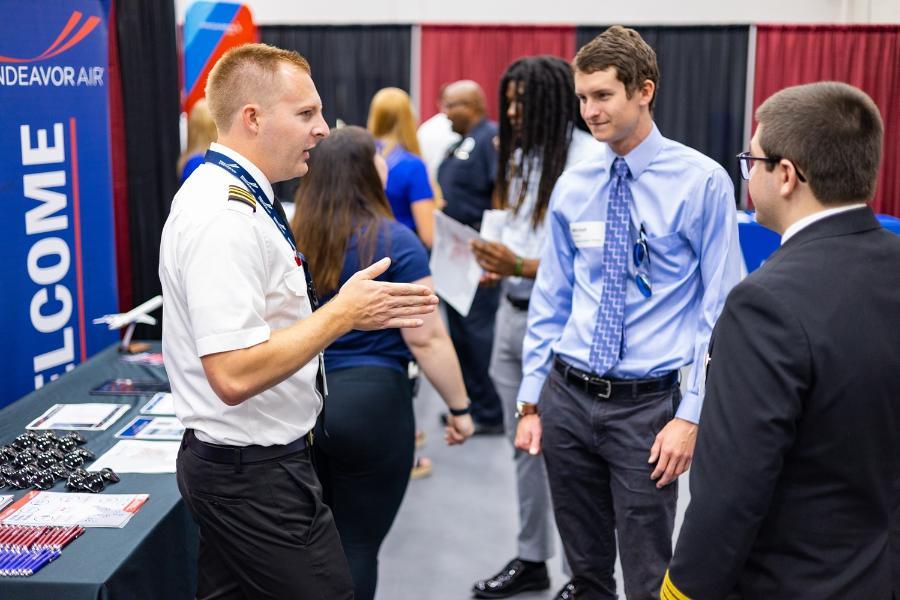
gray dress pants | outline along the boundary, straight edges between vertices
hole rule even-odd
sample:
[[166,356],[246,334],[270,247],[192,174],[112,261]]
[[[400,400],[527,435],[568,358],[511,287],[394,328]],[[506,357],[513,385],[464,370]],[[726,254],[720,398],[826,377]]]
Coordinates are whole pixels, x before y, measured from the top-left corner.
[[556,520],[577,589],[577,598],[592,600],[616,598],[614,567],[618,547],[623,572],[625,595],[628,600],[648,600],[658,598],[663,577],[672,555],[672,542],[677,496],[677,481],[659,490],[650,476],[655,466],[647,462],[656,435],[673,417],[680,401],[680,391],[677,385],[668,390],[634,396],[625,395],[603,399],[592,395],[565,379],[554,369],[550,373],[541,394],[542,452],[545,458]]
[[[552,520],[552,509],[543,456],[532,456],[520,450],[514,450],[519,512],[518,558],[529,561],[542,562],[552,557],[554,553],[556,527]],[[494,341],[489,372],[501,401],[506,432],[510,442],[514,442],[517,422],[515,417],[517,393],[522,380],[522,347],[527,325],[527,311],[514,308],[504,296],[500,302],[496,320]],[[568,566],[563,557],[563,570],[568,574]]]

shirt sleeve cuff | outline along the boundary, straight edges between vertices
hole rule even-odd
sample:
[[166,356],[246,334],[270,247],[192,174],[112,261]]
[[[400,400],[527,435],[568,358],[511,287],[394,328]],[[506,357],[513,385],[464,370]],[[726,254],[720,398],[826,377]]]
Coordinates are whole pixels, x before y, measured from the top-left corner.
[[517,398],[517,402],[532,404],[538,404],[543,387],[547,377],[543,375],[526,375],[520,386]]
[[699,424],[700,413],[702,406],[702,401],[696,392],[687,392],[683,397],[675,416],[679,418],[695,424]]
[[251,347],[266,341],[270,338],[271,332],[268,324],[247,329],[208,336],[195,341],[199,358],[210,354],[229,351]]

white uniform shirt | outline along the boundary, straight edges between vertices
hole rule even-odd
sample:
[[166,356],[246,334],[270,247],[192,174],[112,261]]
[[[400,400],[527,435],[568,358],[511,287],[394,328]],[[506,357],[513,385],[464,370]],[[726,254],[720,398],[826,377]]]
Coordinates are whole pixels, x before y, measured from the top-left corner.
[[[318,360],[313,360],[283,382],[233,407],[228,406],[212,391],[199,358],[209,354],[246,348],[269,340],[272,330],[284,328],[312,314],[303,268],[297,266],[291,247],[263,208],[228,199],[230,185],[245,186],[235,177],[217,165],[205,163],[196,169],[176,194],[162,234],[159,271],[164,300],[163,353],[173,393],[176,413],[185,427],[194,429],[198,438],[208,442],[240,446],[288,444],[312,430],[323,401],[315,388]],[[274,198],[272,187],[262,172],[243,156],[220,144],[211,144],[211,148],[235,160],[253,176],[269,199]]]
[[[527,192],[518,211],[509,210],[506,223],[503,229],[500,241],[517,255],[526,258],[539,258],[546,239],[545,220],[535,228],[532,223],[532,217],[537,199],[542,167],[537,159],[531,168]],[[573,132],[567,155],[565,170],[594,156],[605,148],[605,144],[598,141],[589,134],[576,128]],[[504,292],[517,299],[525,300],[529,299],[534,280],[515,276],[510,276],[504,280],[503,286]],[[508,198],[510,203],[516,203],[522,184],[521,178],[514,178],[510,181]],[[521,150],[516,150],[517,154],[514,158],[517,162]]]

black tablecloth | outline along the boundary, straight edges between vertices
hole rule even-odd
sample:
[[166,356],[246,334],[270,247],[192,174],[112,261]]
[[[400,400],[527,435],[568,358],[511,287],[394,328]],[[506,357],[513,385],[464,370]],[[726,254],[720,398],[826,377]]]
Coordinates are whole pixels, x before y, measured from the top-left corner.
[[[148,493],[150,498],[123,529],[91,528],[64,549],[62,556],[33,576],[26,578],[0,578],[0,598],[21,600],[108,599],[169,599],[192,598],[196,585],[196,527],[178,492],[174,474],[138,474],[122,473],[120,483],[108,485],[104,493]],[[124,363],[113,345],[70,372],[0,411],[0,443],[8,443],[24,430],[25,426],[51,406],[58,403],[106,402],[129,404],[132,408],[105,432],[80,432],[88,439],[86,447],[99,457],[116,443],[115,434],[135,416],[150,396],[91,396],[89,391],[108,379],[120,377],[139,379],[166,380],[164,368]],[[61,482],[52,491],[65,491]],[[16,499],[26,492],[15,491]],[[8,495],[14,491],[7,489],[0,492]],[[152,351],[160,350],[157,343]]]

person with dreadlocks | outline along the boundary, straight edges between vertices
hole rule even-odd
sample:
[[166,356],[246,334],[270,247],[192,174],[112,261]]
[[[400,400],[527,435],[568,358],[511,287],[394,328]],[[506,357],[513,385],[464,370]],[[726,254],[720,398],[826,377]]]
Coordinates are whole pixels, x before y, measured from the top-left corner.
[[[500,83],[499,162],[495,196],[509,212],[500,242],[481,240],[473,242],[473,250],[488,279],[501,279],[502,297],[496,318],[494,342],[489,373],[501,399],[507,436],[513,444],[516,427],[516,399],[522,376],[522,346],[526,328],[529,299],[545,234],[545,217],[555,182],[565,168],[601,150],[603,146],[582,130],[571,68],[564,60],[549,56],[535,56],[517,60],[508,67]],[[546,563],[554,554],[555,527],[552,522],[550,496],[543,458],[518,450],[515,456],[520,525],[517,556],[492,577],[475,583],[473,592],[477,598],[505,598],[525,591],[547,589],[550,584]],[[571,583],[567,583],[556,597],[566,599],[572,596]]]

